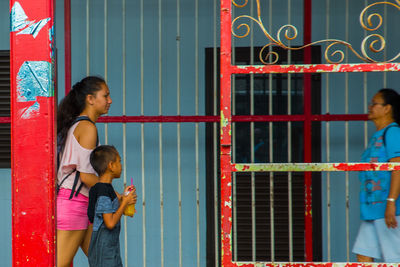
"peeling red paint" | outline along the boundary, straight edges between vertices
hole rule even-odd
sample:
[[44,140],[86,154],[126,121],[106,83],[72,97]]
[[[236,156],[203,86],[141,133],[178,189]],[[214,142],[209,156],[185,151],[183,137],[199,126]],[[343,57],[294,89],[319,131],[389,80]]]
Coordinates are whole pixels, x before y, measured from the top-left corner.
[[250,169],[250,166],[244,166],[243,170],[247,170]]
[[233,172],[325,172],[348,171],[387,171],[400,170],[400,164],[395,162],[385,162],[383,163],[264,163],[266,164],[260,163],[236,163],[231,165]]
[[232,175],[231,164],[231,123],[232,119],[231,110],[231,34],[230,30],[231,20],[231,0],[221,0],[220,12],[221,20],[221,46],[220,69],[221,76],[220,80],[221,92],[220,102],[221,118],[221,126],[220,147],[221,155],[220,159],[221,177],[221,256],[221,265],[225,267],[228,266],[233,266],[232,261],[231,237],[232,229],[232,209],[224,205],[225,202],[231,202],[231,179]]
[[284,65],[272,65],[252,66],[246,65],[236,66],[232,66],[232,73],[237,74],[241,74],[252,73],[256,74],[271,73],[326,73],[349,72],[389,72],[400,71],[400,63],[361,63],[359,64],[326,64]]
[[250,263],[246,262],[237,262],[227,266],[253,267],[255,266],[260,267],[314,267],[399,267],[400,265],[396,263],[392,264],[372,263],[347,263],[349,262],[333,263],[329,262],[323,263],[304,263],[282,262],[273,262],[275,263],[261,262]]
[[[399,267],[400,265],[396,263],[392,264],[376,263],[356,263],[346,262],[334,263],[330,262],[320,263],[293,263],[283,262],[280,262],[276,263],[266,263],[262,266],[269,267]],[[237,265],[240,266],[255,266],[253,265]]]
[[340,170],[347,171],[356,171],[360,170],[360,167],[366,167],[375,169],[373,165],[371,164],[363,164],[363,163],[355,165],[350,165],[345,163],[342,163],[335,165],[335,167]]
[[392,169],[396,170],[400,170],[400,166],[392,166],[391,163],[380,163],[380,166],[376,163],[356,163],[358,164],[351,163],[353,164],[345,163],[338,163],[340,164],[335,164],[334,167],[342,171],[366,171],[364,170],[373,171],[387,171]]

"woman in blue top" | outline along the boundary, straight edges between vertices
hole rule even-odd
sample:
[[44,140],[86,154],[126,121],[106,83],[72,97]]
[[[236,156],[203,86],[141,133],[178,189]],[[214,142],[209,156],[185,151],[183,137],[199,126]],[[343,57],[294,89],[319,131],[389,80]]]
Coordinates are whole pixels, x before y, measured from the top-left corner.
[[[400,171],[366,171],[360,173],[359,177],[361,182],[360,201],[361,224],[359,231],[353,250],[357,255],[358,262],[371,262],[375,259],[382,259],[386,262],[400,262],[400,227],[397,226],[400,219],[400,200],[399,196],[400,188]],[[391,89],[382,89],[372,98],[372,102],[369,105],[369,111],[368,118],[375,124],[377,131],[373,135],[370,140],[367,148],[362,155],[362,162],[400,162],[400,97],[398,93]]]

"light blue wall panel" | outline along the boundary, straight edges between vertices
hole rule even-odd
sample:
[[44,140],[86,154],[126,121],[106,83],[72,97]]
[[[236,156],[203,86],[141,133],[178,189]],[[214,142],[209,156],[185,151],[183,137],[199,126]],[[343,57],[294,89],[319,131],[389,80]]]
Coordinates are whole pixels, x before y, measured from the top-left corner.
[[12,248],[11,237],[11,214],[12,216],[11,209],[11,169],[0,169],[0,183],[1,187],[0,206],[3,218],[0,221],[0,225],[1,229],[0,234],[0,239],[2,240],[0,243],[0,256],[2,259],[2,265],[7,266],[11,266],[11,260],[12,262],[11,255]]
[[10,23],[9,16],[9,9],[10,11],[9,5],[9,1],[4,0],[0,0],[0,10],[1,14],[0,19],[0,26],[1,24],[0,31],[0,50],[8,50],[10,46],[9,41],[9,32],[10,28],[9,23]]
[[[128,181],[133,177],[139,197],[135,219],[128,218],[128,254],[129,266],[143,266],[143,211],[141,203],[145,194],[146,210],[146,266],[161,266],[160,253],[160,193],[159,124],[144,124],[144,158],[141,151],[141,124],[127,124],[127,173]],[[143,115],[159,115],[159,88],[158,17],[158,0],[144,1],[143,26],[143,54],[141,54],[140,33],[140,1],[127,1],[126,16],[126,108],[127,115],[141,115],[141,85],[143,88]],[[178,240],[178,177],[177,124],[163,124],[163,145],[164,233],[165,266],[174,266],[179,261]],[[196,225],[195,154],[195,124],[181,124],[181,151],[182,224],[183,266],[192,266],[196,265]],[[162,89],[162,115],[177,115],[177,40],[176,2],[163,1],[162,26],[162,73],[161,77]],[[195,79],[194,6],[194,2],[181,1],[180,33],[181,47],[180,54],[180,115],[195,115]],[[109,115],[122,115],[122,30],[121,2],[108,1],[108,46],[107,55],[108,65],[107,78],[113,100]],[[72,79],[74,83],[86,75],[86,34],[85,3],[72,1]],[[104,57],[104,1],[90,4],[90,74],[105,76]],[[199,112],[204,115],[204,49],[211,46],[213,42],[213,20],[209,18],[209,11],[213,10],[212,1],[199,1]],[[205,266],[205,243],[206,239],[205,210],[205,129],[203,124],[199,126],[200,169],[200,232],[201,266]],[[122,154],[122,126],[118,124],[108,124],[108,143],[115,145]],[[75,266],[85,266],[86,260],[81,252],[75,260]],[[100,142],[105,143],[105,129],[103,124],[99,124]],[[119,190],[123,189],[122,178],[113,184]],[[61,58],[58,66],[60,75],[64,72]],[[141,80],[141,55],[143,59],[143,86]],[[62,34],[62,26],[58,25],[58,34]],[[121,234],[122,254],[124,250],[123,237]],[[142,175],[142,159],[145,169]],[[65,90],[60,83],[60,91]],[[141,183],[143,174],[145,183]]]

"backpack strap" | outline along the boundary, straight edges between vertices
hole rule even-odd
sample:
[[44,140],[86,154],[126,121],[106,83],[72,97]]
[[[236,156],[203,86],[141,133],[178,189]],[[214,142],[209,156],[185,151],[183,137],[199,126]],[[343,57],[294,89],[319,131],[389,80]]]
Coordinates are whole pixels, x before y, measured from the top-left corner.
[[75,169],[71,172],[65,177],[63,179],[60,183],[61,184],[57,184],[57,194],[61,186],[64,182],[75,170]]
[[73,185],[69,199],[72,199],[74,195],[74,192],[76,192],[75,196],[77,196],[83,185],[82,181],[78,189],[76,191],[76,187],[78,183],[80,175],[80,172],[78,171],[76,171],[76,173]]
[[[80,185],[77,190],[76,188],[80,177],[80,172],[75,169],[65,177],[57,186],[58,191],[63,182],[74,172],[76,171],[76,173],[71,193],[69,199],[72,199],[74,192],[77,197],[83,185],[82,181]],[[79,116],[73,121],[72,125],[76,124],[77,122],[85,120],[92,122],[95,126],[95,123],[87,116]],[[61,152],[62,148],[61,147],[57,147],[57,172],[58,172],[60,160]],[[97,134],[96,144],[96,148],[99,144],[98,132]],[[58,136],[57,138],[58,144],[62,143],[60,141]]]
[[[87,116],[78,116],[74,121],[72,125],[76,124],[77,122],[84,121],[89,121],[93,124],[95,125],[95,123]],[[96,147],[97,147],[99,143],[98,133],[97,132]]]

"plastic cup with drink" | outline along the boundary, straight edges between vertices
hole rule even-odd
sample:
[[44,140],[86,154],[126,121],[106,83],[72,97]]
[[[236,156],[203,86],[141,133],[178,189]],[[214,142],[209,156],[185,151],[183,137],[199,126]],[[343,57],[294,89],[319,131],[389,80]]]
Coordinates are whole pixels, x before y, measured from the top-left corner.
[[[133,217],[133,216],[135,212],[135,204],[130,204],[125,208],[124,213],[124,215],[128,216]],[[127,195],[132,191],[130,190],[126,192],[125,191],[125,195]],[[131,185],[133,185],[133,178],[131,178]]]

